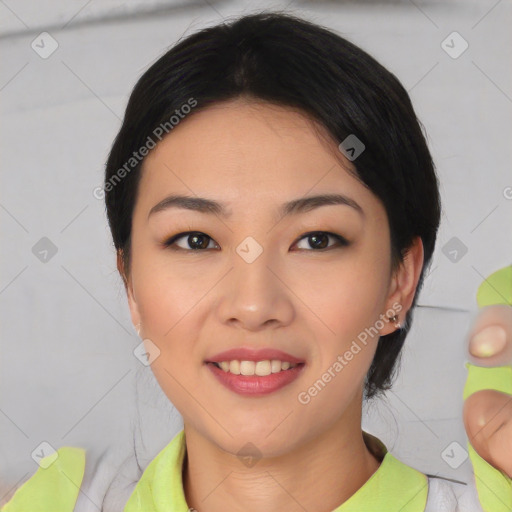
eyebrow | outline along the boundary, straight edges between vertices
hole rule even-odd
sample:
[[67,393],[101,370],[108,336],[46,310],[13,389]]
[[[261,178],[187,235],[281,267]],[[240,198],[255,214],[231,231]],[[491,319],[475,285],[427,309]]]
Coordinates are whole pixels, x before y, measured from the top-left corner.
[[[229,218],[232,214],[225,205],[214,200],[205,198],[179,195],[170,195],[152,207],[148,214],[148,218],[154,214],[172,208],[180,208],[195,211],[206,214],[211,214],[220,216],[224,218]],[[296,199],[283,204],[280,208],[278,212],[280,216],[296,215],[301,213],[305,213],[320,207],[330,205],[345,205],[355,209],[363,218],[365,215],[363,209],[356,201],[342,194],[320,194],[322,195],[310,196]]]

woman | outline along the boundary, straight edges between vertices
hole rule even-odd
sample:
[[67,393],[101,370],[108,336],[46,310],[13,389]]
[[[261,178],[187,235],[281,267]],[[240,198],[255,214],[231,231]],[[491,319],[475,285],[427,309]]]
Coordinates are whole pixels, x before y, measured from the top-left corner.
[[[452,490],[448,481],[440,482],[396,460],[379,439],[361,430],[362,400],[374,399],[391,387],[393,374],[411,323],[414,306],[434,249],[440,214],[438,183],[432,159],[408,95],[396,78],[361,49],[330,31],[290,15],[273,12],[245,16],[233,22],[205,29],[180,41],[148,69],[135,86],[106,165],[105,194],[107,212],[133,322],[144,342],[143,353],[164,393],[183,416],[184,428],[149,464],[126,504],[125,511],[235,511],[286,510],[335,511],[390,510],[412,511],[437,510]],[[64,447],[51,480],[56,482],[59,470],[74,470],[61,510],[73,510],[83,472],[83,454]],[[506,493],[511,478],[496,461],[496,449],[484,459],[472,452],[472,462],[485,468],[486,487]],[[467,419],[468,430],[486,405],[475,403]],[[509,306],[491,324],[507,323]],[[4,511],[23,510],[14,498]],[[508,507],[506,494],[498,500]]]

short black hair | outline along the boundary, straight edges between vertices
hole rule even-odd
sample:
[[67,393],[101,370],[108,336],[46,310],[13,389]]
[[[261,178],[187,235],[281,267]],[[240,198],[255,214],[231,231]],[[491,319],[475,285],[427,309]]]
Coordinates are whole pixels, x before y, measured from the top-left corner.
[[134,152],[146,146],[164,129],[167,134],[185,113],[191,115],[216,103],[242,97],[252,98],[296,109],[322,125],[337,145],[353,134],[364,144],[364,150],[352,163],[356,170],[356,176],[385,206],[390,228],[393,271],[397,268],[415,238],[420,236],[424,250],[424,261],[413,303],[406,315],[403,327],[379,339],[375,355],[366,377],[364,389],[365,398],[369,399],[391,387],[402,347],[411,325],[413,310],[434,250],[441,210],[438,180],[422,126],[416,115],[407,92],[396,77],[365,51],[329,29],[283,11],[260,11],[205,28],[179,41],[149,67],[138,80],[130,96],[122,125],[116,137],[107,160],[104,187],[107,216],[115,248],[129,274],[132,217],[141,173],[142,158],[133,158]]

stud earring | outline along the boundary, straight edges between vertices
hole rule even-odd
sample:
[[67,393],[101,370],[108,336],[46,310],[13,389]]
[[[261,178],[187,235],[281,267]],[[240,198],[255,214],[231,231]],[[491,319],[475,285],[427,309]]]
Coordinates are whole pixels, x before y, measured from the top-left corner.
[[395,328],[400,329],[401,327],[401,323],[397,321],[399,317],[396,315],[392,316],[394,317],[390,317],[388,316],[389,321],[394,322],[395,326]]

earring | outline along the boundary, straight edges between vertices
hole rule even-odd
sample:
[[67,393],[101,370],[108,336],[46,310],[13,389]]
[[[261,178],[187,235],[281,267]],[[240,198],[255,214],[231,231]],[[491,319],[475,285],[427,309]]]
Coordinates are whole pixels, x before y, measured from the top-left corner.
[[401,327],[401,323],[397,321],[399,317],[396,315],[392,316],[394,317],[390,317],[388,316],[389,321],[394,322],[395,326],[395,328],[400,329]]
[[140,329],[141,323],[138,323],[135,327],[136,330],[139,337],[140,337]]

